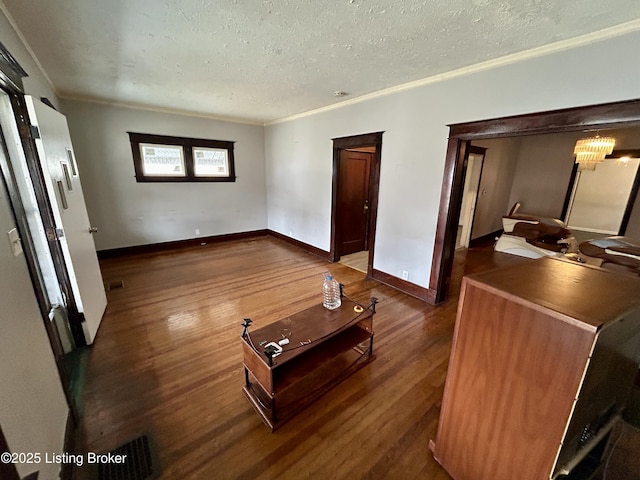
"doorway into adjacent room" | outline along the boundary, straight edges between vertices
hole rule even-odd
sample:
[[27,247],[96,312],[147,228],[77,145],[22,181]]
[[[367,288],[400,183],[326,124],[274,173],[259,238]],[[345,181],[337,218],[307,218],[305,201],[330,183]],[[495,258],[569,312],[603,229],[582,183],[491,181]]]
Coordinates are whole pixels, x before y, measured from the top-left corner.
[[375,133],[334,139],[334,148],[332,214],[331,259],[371,275],[373,268],[373,248],[376,222],[382,133]]
[[444,175],[429,286],[429,290],[433,292],[435,304],[445,300],[449,288],[462,202],[465,173],[464,162],[473,141],[569,132],[603,131],[615,129],[640,127],[640,99],[620,102],[572,108],[450,125]]
[[619,235],[625,235],[640,186],[640,150],[615,150],[592,171],[580,171],[576,168],[567,193],[568,204],[563,220],[571,231],[578,244],[586,240]]

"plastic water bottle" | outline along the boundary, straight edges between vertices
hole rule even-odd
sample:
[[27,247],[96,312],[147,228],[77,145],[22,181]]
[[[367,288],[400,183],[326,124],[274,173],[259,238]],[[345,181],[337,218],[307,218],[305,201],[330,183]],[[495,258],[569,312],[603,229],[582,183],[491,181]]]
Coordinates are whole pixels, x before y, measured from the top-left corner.
[[329,274],[327,274],[324,281],[323,286],[323,306],[330,310],[335,310],[341,306],[340,287],[338,282]]

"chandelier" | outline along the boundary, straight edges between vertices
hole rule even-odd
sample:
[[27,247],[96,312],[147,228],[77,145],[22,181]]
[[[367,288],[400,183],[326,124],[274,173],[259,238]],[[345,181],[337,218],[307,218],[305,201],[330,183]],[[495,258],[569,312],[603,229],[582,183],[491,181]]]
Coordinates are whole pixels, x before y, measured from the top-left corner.
[[604,161],[606,155],[611,154],[615,145],[615,139],[612,137],[601,137],[597,135],[593,137],[586,138],[577,140],[574,150],[576,157],[576,162],[580,171],[588,170],[589,171],[594,171],[597,164]]

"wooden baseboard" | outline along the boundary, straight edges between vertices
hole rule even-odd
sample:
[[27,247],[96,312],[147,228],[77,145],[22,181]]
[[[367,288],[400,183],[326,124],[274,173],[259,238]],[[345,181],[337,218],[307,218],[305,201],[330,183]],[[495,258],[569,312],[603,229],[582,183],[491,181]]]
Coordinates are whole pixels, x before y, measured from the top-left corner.
[[98,259],[102,259],[147,253],[154,253],[163,251],[196,246],[203,244],[217,243],[226,241],[244,239],[259,236],[267,235],[268,229],[219,235],[166,242],[117,248],[97,251]]
[[330,252],[326,251],[292,238],[272,230],[268,230],[268,235],[273,236],[273,237],[305,250],[326,260],[331,261]]
[[[292,238],[272,230],[265,229],[253,231],[198,238],[144,245],[125,247],[98,251],[98,258],[102,259],[147,253],[153,253],[180,248],[191,247],[206,243],[217,243],[225,241],[236,240],[259,236],[268,235],[302,249],[328,261],[332,261],[330,252]],[[371,278],[424,301],[430,304],[435,304],[436,295],[434,290],[422,287],[380,271],[373,268]]]
[[371,278],[385,284],[402,292],[415,297],[428,303],[433,305],[435,304],[436,292],[432,289],[421,287],[405,280],[400,279],[384,272],[374,269],[373,268]]
[[477,238],[469,241],[469,248],[474,247],[486,245],[490,243],[495,242],[495,238],[500,236],[504,230],[500,229],[495,231]]
[[143,245],[124,247],[111,249],[101,250],[97,252],[98,258],[103,259],[148,253],[155,253],[163,251],[197,246],[203,244],[217,243],[227,241],[244,239],[259,236],[269,235],[282,241],[303,249],[308,252],[330,261],[330,253],[321,249],[271,230],[264,229],[252,231],[197,238]]

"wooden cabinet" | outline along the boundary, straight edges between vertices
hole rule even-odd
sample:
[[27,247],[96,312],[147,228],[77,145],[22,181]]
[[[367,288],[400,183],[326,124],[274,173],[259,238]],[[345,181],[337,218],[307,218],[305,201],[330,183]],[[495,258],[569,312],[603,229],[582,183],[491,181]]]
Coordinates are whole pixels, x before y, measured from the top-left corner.
[[[341,307],[332,311],[318,305],[253,331],[243,333],[242,340],[245,375],[245,384],[242,391],[261,418],[273,431],[286,420],[365,364],[373,358],[373,318],[377,301],[374,297],[369,306],[361,306],[343,296]],[[265,353],[265,345],[287,338],[281,353],[272,357]]]
[[463,278],[452,348],[436,441],[431,446],[436,460],[457,480],[518,480],[559,478],[571,472],[608,433],[624,407],[638,369],[638,352],[640,341],[640,279],[613,273],[596,268],[549,258],[534,261]]

